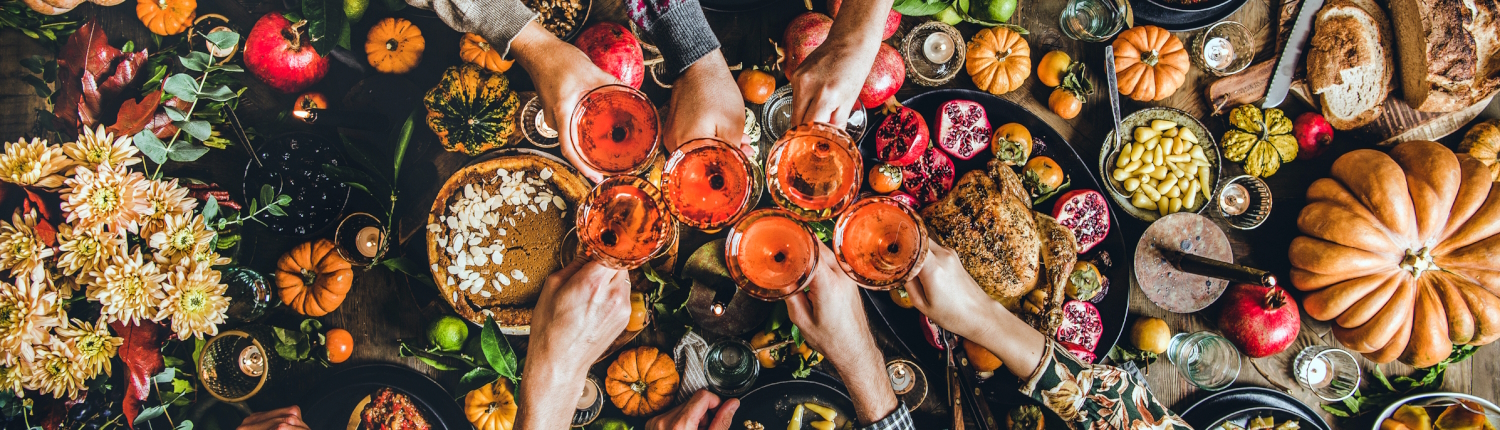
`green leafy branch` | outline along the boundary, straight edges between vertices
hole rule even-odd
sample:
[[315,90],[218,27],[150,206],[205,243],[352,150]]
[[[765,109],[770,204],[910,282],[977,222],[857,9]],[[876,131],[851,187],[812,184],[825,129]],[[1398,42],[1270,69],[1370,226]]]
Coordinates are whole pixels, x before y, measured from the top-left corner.
[[476,356],[462,351],[456,352],[441,351],[435,344],[425,349],[413,348],[403,340],[398,341],[399,347],[399,355],[403,357],[415,357],[424,363],[440,371],[463,371],[456,393],[461,397],[471,391],[504,377],[514,384],[520,380],[521,366],[516,354],[492,318],[487,318],[480,334],[480,355]]
[[265,184],[259,189],[259,197],[252,197],[249,202],[248,213],[239,211],[225,211],[224,206],[220,205],[216,197],[210,196],[203,206],[201,214],[204,219],[205,225],[216,231],[216,248],[221,249],[231,248],[237,244],[242,237],[237,233],[230,233],[233,229],[242,225],[249,220],[264,226],[265,222],[259,218],[263,216],[286,216],[286,209],[291,202],[291,195],[277,195],[271,185]]
[[1431,367],[1418,369],[1410,376],[1399,376],[1395,378],[1388,378],[1379,365],[1369,368],[1369,373],[1378,384],[1370,384],[1368,392],[1357,388],[1353,396],[1342,401],[1342,405],[1321,405],[1322,409],[1332,415],[1342,418],[1352,418],[1371,412],[1381,411],[1399,399],[1418,393],[1436,391],[1442,386],[1444,373],[1449,365],[1461,362],[1469,358],[1477,351],[1478,347],[1473,345],[1455,345],[1448,358]]
[[[1007,22],[1017,16],[1013,8],[1011,15],[1001,20],[995,21],[974,16],[971,12],[970,3],[976,0],[895,0],[892,9],[904,15],[921,17],[937,15],[950,11],[962,21],[987,27],[1004,27],[1023,35],[1030,33],[1024,28]],[[957,22],[949,21],[951,25]],[[990,0],[994,1],[1007,1],[1005,0]]]
[[[149,176],[160,179],[162,166],[169,161],[186,162],[194,161],[206,154],[210,147],[192,142],[209,142],[215,138],[211,121],[195,116],[201,102],[225,102],[238,98],[243,89],[236,91],[223,84],[209,84],[210,76],[216,73],[238,73],[244,71],[240,66],[228,64],[222,65],[215,64],[216,57],[209,53],[200,51],[193,51],[179,58],[179,62],[186,70],[202,73],[196,78],[186,73],[179,73],[165,78],[161,85],[165,93],[189,103],[188,109],[182,110],[169,106],[164,106],[164,110],[178,130],[164,143],[149,128],[134,135],[134,143],[156,166]],[[238,45],[241,37],[238,33],[230,31],[203,34],[204,38],[226,52]],[[191,139],[179,140],[184,131]]]
[[30,38],[40,42],[49,49],[55,52],[61,47],[63,39],[75,32],[83,24],[72,17],[65,14],[59,15],[47,15],[34,11],[22,1],[5,1],[0,3],[0,30],[8,28],[14,28]]
[[325,367],[329,365],[326,346],[326,336],[321,323],[315,319],[308,318],[303,320],[297,329],[288,329],[280,327],[272,327],[276,342],[274,349],[278,355],[287,360],[296,362],[305,361],[312,361]]
[[[382,223],[387,226],[391,225],[400,195],[397,184],[413,132],[421,113],[413,111],[396,131],[392,137],[394,149],[389,169],[383,168],[384,164],[376,160],[369,149],[358,147],[344,135],[339,136],[345,152],[357,167],[324,164],[321,169],[330,177],[371,196],[383,211]],[[370,263],[372,267],[383,267],[394,272],[404,274],[430,286],[435,286],[426,267],[406,257],[378,259]]]

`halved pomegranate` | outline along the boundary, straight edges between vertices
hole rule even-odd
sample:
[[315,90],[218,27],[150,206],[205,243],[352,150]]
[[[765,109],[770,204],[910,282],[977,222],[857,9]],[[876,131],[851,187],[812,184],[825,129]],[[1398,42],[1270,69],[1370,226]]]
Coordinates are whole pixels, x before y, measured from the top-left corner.
[[1080,189],[1064,193],[1055,204],[1051,215],[1062,225],[1070,229],[1077,240],[1080,254],[1087,252],[1104,240],[1110,230],[1110,219],[1105,198],[1097,191],[1086,189]]
[[941,105],[938,112],[939,117],[938,144],[951,155],[963,160],[972,159],[975,155],[988,148],[992,135],[991,128],[983,107],[976,102],[965,100],[952,100]]
[[913,196],[900,190],[890,193],[888,196],[915,210],[920,209],[920,202]]
[[876,155],[880,160],[895,166],[905,166],[917,161],[926,151],[929,146],[930,135],[928,125],[923,117],[915,111],[904,106],[899,108],[897,112],[887,116],[875,132]]
[[1087,363],[1092,363],[1098,358],[1091,349],[1087,349],[1078,345],[1066,342],[1058,342],[1061,344],[1071,353],[1082,362]]
[[1102,320],[1096,307],[1090,303],[1074,300],[1070,300],[1063,305],[1063,321],[1055,333],[1054,338],[1061,342],[1077,345],[1091,352],[1096,349],[1103,332]]
[[953,185],[955,176],[955,169],[951,160],[945,155],[934,147],[929,147],[921,158],[916,162],[902,167],[903,173],[903,190],[911,194],[924,204],[928,204],[937,201],[949,192]]

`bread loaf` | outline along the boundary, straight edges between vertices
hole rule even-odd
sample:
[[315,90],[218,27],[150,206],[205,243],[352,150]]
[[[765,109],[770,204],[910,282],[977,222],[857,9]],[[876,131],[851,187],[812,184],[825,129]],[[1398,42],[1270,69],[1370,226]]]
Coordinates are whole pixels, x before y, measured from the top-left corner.
[[1416,110],[1430,112],[1451,112],[1467,107],[1491,94],[1500,84],[1500,22],[1500,0],[1391,0],[1390,4],[1399,52],[1401,83],[1405,100]]
[[1383,113],[1382,106],[1390,91],[1394,68],[1393,54],[1390,46],[1393,39],[1389,23],[1383,10],[1371,0],[1332,0],[1320,10],[1315,21],[1315,29],[1307,59],[1309,83],[1321,106],[1323,115],[1335,128],[1346,131],[1372,122]]

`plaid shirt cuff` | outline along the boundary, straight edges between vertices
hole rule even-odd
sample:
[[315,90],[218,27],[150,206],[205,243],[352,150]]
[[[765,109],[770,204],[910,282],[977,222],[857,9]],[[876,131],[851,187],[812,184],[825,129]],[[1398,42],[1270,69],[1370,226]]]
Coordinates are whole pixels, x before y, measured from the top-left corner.
[[897,408],[891,414],[869,426],[863,427],[859,430],[916,430],[909,412],[904,404],[898,404]]

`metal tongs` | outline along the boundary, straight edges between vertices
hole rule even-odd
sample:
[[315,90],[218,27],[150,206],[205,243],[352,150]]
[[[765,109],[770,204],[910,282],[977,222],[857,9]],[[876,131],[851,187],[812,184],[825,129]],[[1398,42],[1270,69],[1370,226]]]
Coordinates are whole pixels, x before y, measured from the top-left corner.
[[939,336],[946,352],[950,399],[953,405],[954,415],[954,430],[964,430],[963,412],[965,408],[971,409],[980,430],[999,430],[999,424],[990,408],[979,386],[979,381],[976,373],[970,365],[965,353],[955,334],[939,327]]

